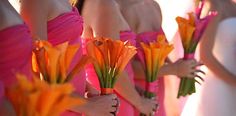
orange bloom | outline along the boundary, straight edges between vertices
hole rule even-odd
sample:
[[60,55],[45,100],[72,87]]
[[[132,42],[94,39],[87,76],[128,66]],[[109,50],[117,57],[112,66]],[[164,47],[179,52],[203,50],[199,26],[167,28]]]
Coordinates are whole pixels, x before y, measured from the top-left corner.
[[179,30],[182,42],[184,49],[184,51],[188,51],[190,49],[193,36],[195,29],[195,18],[194,13],[189,13],[188,16],[189,14],[189,18],[188,20],[184,18],[180,17],[177,17],[176,20],[179,26]]
[[57,116],[61,113],[68,109],[85,103],[84,99],[77,98],[70,96],[74,89],[71,84],[67,83],[68,84],[48,84],[47,82],[40,80],[37,78],[33,78],[33,81],[28,81],[24,75],[17,74],[18,83],[15,85],[11,87],[6,89],[6,94],[10,101],[12,103],[17,115],[20,116]]
[[50,44],[49,42],[45,41],[37,41],[36,45],[36,49],[33,52],[32,62],[33,66],[33,70],[36,74],[40,74],[44,80],[50,83],[63,83],[70,80],[73,76],[81,70],[91,59],[87,56],[82,56],[81,60],[80,60],[74,68],[69,73],[69,68],[72,60],[74,56],[78,50],[80,46],[79,44],[71,45],[68,44],[68,42],[63,43],[56,46],[55,47]]
[[145,62],[146,78],[148,82],[152,82],[156,80],[157,78],[158,72],[160,68],[164,65],[165,60],[168,55],[173,49],[173,45],[169,45],[166,41],[166,39],[164,35],[159,35],[156,42],[151,42],[148,44],[146,44],[143,42],[140,43],[144,53],[144,57],[143,55]]
[[128,63],[131,58],[136,54],[136,48],[128,44],[130,43],[126,42],[123,42],[119,40],[113,40],[108,38],[104,38],[100,37],[102,38],[95,38],[95,39],[88,42],[86,47],[88,55],[94,59],[93,62],[94,67],[96,72],[99,79],[100,84],[101,88],[113,88],[115,81],[117,77],[124,69]]

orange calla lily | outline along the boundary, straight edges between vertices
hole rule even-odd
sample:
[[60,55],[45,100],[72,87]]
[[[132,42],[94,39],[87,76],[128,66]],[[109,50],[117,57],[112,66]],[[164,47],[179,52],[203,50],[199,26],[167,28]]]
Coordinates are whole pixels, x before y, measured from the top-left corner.
[[[217,15],[217,12],[211,11],[210,11],[208,15],[204,17],[201,17],[201,13],[205,3],[205,0],[196,0],[196,4],[197,6],[195,10],[195,13],[191,12],[192,13],[188,13],[188,19],[180,17],[177,17],[176,20],[178,24],[180,36],[181,36],[182,43],[184,50],[184,58],[185,60],[190,59],[194,59],[194,54],[198,44],[210,20],[212,20],[213,17]],[[190,79],[186,77],[182,77],[181,80],[177,97],[189,95],[193,93],[195,93],[195,82],[199,82],[195,79]]]
[[190,14],[189,12],[189,15],[190,19],[188,20],[181,17],[177,17],[176,20],[179,26],[179,30],[181,38],[183,45],[185,51],[188,51],[190,47],[192,38],[195,30],[194,21],[194,17],[191,12],[191,14]]
[[69,81],[74,75],[82,70],[85,65],[91,61],[91,58],[87,56],[82,56],[82,60],[78,61],[77,65],[70,71],[69,68],[72,60],[74,56],[77,52],[80,46],[79,44],[71,45],[70,46],[68,42],[65,42],[56,46],[52,46],[49,42],[40,40],[42,41],[37,41],[36,48],[33,52],[32,61],[33,66],[32,64],[33,71],[37,73],[37,74],[41,74],[43,79],[48,82],[51,83],[63,83]]
[[148,44],[146,44],[143,42],[140,43],[144,53],[144,57],[145,63],[146,76],[147,82],[152,82],[156,80],[157,79],[157,75],[159,70],[164,64],[164,62],[169,53],[173,50],[173,45],[169,45],[166,41],[166,39],[164,35],[159,35],[156,42],[151,42]]
[[58,116],[63,112],[73,107],[86,103],[85,99],[71,97],[71,94],[74,90],[73,86],[69,83],[65,84],[50,84],[37,78],[33,78],[33,81],[31,81],[27,80],[25,76],[20,74],[16,74],[18,80],[17,84],[11,87],[6,89],[6,94],[10,101],[12,103],[17,115],[22,116],[47,116],[51,115],[54,116]]
[[102,38],[96,38],[88,42],[86,47],[88,55],[94,59],[93,62],[94,67],[96,72],[99,79],[100,84],[101,88],[113,88],[114,86],[115,81],[117,77],[124,69],[128,63],[131,58],[136,54],[136,48],[128,44],[128,42],[123,42],[119,40],[113,40],[109,38],[105,38],[101,37]]

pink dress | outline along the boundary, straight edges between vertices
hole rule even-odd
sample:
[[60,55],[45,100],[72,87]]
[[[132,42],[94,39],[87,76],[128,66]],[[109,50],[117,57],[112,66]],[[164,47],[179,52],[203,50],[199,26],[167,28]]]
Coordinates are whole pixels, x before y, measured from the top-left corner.
[[[65,13],[47,22],[49,23],[47,23],[48,31],[47,29],[48,35],[48,41],[54,45],[57,45],[67,41],[69,41],[69,44],[81,43],[82,44],[80,35],[81,36],[83,28],[83,22],[82,18],[76,8],[73,8],[71,12]],[[76,89],[76,91],[79,95],[84,96],[86,84],[86,80],[85,71],[82,71],[74,77],[71,81],[71,82]],[[79,59],[82,55],[82,48],[81,46],[78,52],[77,52],[75,57],[74,58],[70,67],[73,68],[76,64]],[[64,113],[62,114],[64,115],[69,116],[78,115],[82,115],[74,112],[68,111]]]
[[[164,79],[161,77],[157,77],[159,78],[157,82],[158,83],[156,95],[157,95],[157,101],[159,104],[159,108],[156,114],[154,115],[157,116],[165,116],[166,114],[165,115],[164,99],[165,94],[164,85]],[[145,32],[137,34],[137,36],[136,41],[138,42],[142,41],[143,42],[147,42],[145,43],[152,41],[156,41],[157,37],[157,35],[161,34],[165,34],[164,33],[162,29],[157,32]],[[145,80],[139,80],[135,79],[135,83],[137,87],[138,86],[145,90]],[[136,44],[138,49],[141,47],[139,44]],[[135,115],[139,116],[139,112],[135,112],[137,113]]]
[[1,105],[4,98],[4,83],[3,85],[2,81],[0,81],[0,105]]
[[31,75],[31,61],[32,41],[29,29],[28,28],[25,24],[21,24],[10,27],[9,27],[0,31],[0,55],[1,53],[0,62],[0,98],[4,98],[4,86],[8,87],[9,86],[10,86],[16,82],[15,73],[17,72],[22,73],[28,76],[29,78]]
[[[133,116],[134,114],[134,109],[132,105],[127,101],[123,98],[115,91],[115,94],[116,92],[120,100],[120,104],[119,111],[117,115],[118,116]],[[98,78],[95,71],[93,67],[93,65],[88,65],[86,69],[86,73],[88,81],[98,90],[100,90],[100,88]],[[135,40],[134,42],[136,35],[131,31],[122,31],[120,34],[121,41],[122,40],[128,40],[132,43],[131,44],[135,45]],[[125,70],[129,74],[130,80],[132,81],[132,85],[133,83],[134,85],[133,74],[132,68],[130,63],[129,63],[126,68]]]

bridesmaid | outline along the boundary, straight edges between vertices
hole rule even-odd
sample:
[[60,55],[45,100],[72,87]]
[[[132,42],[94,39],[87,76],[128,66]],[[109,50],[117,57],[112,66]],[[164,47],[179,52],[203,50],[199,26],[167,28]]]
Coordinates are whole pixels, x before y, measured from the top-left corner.
[[32,46],[32,41],[30,33],[28,28],[24,23],[20,16],[17,12],[11,5],[8,0],[0,0],[0,53],[1,54],[0,61],[0,115],[14,115],[14,112],[12,108],[7,101],[4,96],[4,88],[12,85],[16,82],[15,73],[18,72],[25,74],[29,76],[31,75],[30,71],[31,67],[30,62]]
[[206,73],[205,82],[199,88],[198,93],[194,96],[190,96],[185,109],[184,116],[189,116],[190,114],[186,109],[191,109],[191,114],[191,115],[196,116],[234,116],[236,113],[235,107],[236,107],[236,56],[236,32],[235,28],[236,24],[236,0],[206,0],[206,1],[210,7],[205,9],[210,10],[214,10],[218,12],[218,14],[209,25],[204,35],[200,44],[200,58],[202,62],[206,65],[207,69]]
[[[20,12],[23,18],[29,26],[33,36],[37,36],[41,39],[47,40],[53,45],[57,45],[64,42],[69,41],[69,44],[81,43],[81,39],[80,37],[82,33],[83,29],[83,20],[76,8],[72,6],[70,2],[74,2],[76,1],[62,0],[21,0],[21,5]],[[64,113],[64,115],[80,115],[77,112],[83,113],[89,116],[108,116],[113,115],[109,112],[113,112],[117,109],[115,107],[111,107],[118,102],[114,99],[117,97],[113,94],[107,96],[90,98],[87,103],[83,106],[79,106]],[[77,93],[81,96],[84,96],[86,83],[84,70],[79,74],[77,74],[75,78],[71,81],[75,88]],[[76,62],[82,54],[82,48],[77,53],[73,61],[72,68]],[[93,108],[93,110],[90,109]]]
[[[133,39],[135,38],[135,34],[130,31],[130,29],[126,21],[125,21],[115,0],[82,0],[76,5],[79,7],[83,17],[84,17],[86,26],[84,28],[84,33],[83,37],[85,38],[100,37],[106,37],[118,39],[125,39],[123,38]],[[134,115],[134,111],[133,106],[139,110],[139,111],[144,113],[147,114],[151,114],[155,108],[156,102],[153,100],[151,100],[140,97],[135,89],[133,81],[133,74],[132,69],[130,64],[129,64],[126,69],[125,73],[127,73],[130,75],[125,74],[118,79],[115,88],[116,91],[120,97],[121,101],[121,104],[119,109],[118,116],[132,116]],[[88,79],[92,84],[94,86],[98,89],[100,89],[99,86],[98,80],[95,73],[93,68],[89,66],[86,70],[88,75]]]
[[[158,34],[164,34],[162,27],[161,28],[162,22],[162,17],[161,10],[159,5],[156,1],[152,0],[116,0],[119,4],[123,15],[126,20],[131,28],[137,35],[136,40],[137,42],[141,40],[144,39],[152,40],[156,40]],[[199,65],[196,61],[192,60],[185,60],[179,59],[179,60],[173,63],[169,63],[163,66],[160,70],[158,76],[163,77],[161,76],[168,75],[175,75],[180,77],[187,76],[190,78],[194,78],[195,77],[194,72],[198,72],[198,70],[194,70],[194,66],[195,67]],[[163,78],[159,78],[158,82],[157,94],[158,98],[158,102],[160,105],[158,112],[157,111],[156,116],[165,116],[164,97],[165,90],[164,85],[164,80]],[[139,61],[135,61],[137,65],[133,66],[135,71],[135,84],[143,89],[145,88],[145,74],[141,67],[141,64],[139,64]],[[141,46],[137,43],[137,47]]]

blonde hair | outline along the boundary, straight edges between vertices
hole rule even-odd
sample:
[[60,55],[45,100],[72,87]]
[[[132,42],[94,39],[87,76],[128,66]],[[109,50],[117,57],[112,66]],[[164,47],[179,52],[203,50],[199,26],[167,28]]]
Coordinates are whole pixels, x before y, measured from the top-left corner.
[[69,2],[72,3],[70,4],[74,6],[77,2],[79,0],[69,0]]

